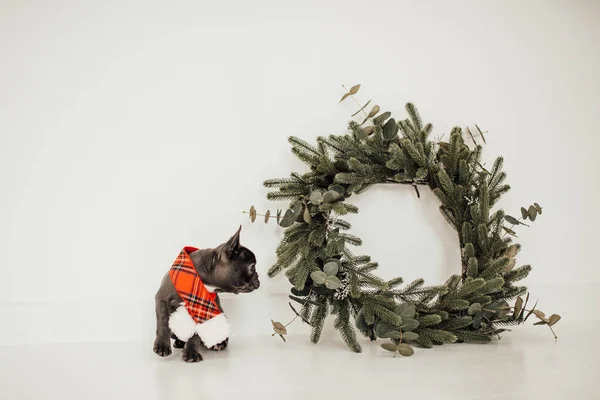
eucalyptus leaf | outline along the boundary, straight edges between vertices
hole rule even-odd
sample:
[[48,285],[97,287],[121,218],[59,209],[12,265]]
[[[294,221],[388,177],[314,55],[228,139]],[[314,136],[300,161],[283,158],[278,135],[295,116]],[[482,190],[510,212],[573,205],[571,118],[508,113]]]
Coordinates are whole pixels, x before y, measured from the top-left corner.
[[327,276],[326,280],[325,281],[325,286],[329,289],[335,290],[341,286],[341,283],[339,279],[335,276]]
[[514,225],[519,225],[522,223],[516,219],[516,218],[509,215],[505,215],[505,220]]
[[340,196],[340,197],[345,195],[345,191],[344,187],[338,184],[333,184],[329,186],[328,189],[329,190],[337,192]]
[[403,320],[403,324],[401,327],[403,331],[411,331],[415,329],[419,326],[419,321],[415,319],[410,319],[406,320]]
[[312,204],[317,205],[317,206],[321,204],[323,196],[323,192],[319,190],[314,190],[310,195],[309,200]]
[[405,341],[412,341],[418,339],[419,335],[417,333],[413,332],[404,332],[402,336],[402,340]]
[[399,129],[397,124],[394,118],[390,118],[385,124],[383,128],[383,135],[386,140],[391,140],[396,136]]
[[310,292],[310,287],[306,286],[301,290],[297,290],[296,288],[292,287],[290,292],[296,296],[305,296],[309,294]]
[[292,226],[296,219],[296,216],[292,210],[288,209],[283,217],[280,222],[280,226],[285,227],[287,227]]
[[414,349],[407,344],[403,343],[402,343],[397,346],[397,350],[401,355],[406,356],[412,356],[414,353]]
[[515,231],[505,226],[502,227],[504,231],[506,231],[509,235],[517,237],[515,236],[517,236]]
[[402,337],[402,335],[400,331],[398,330],[394,330],[396,331],[390,331],[385,334],[385,337],[388,338],[396,340],[400,340]]
[[482,323],[483,317],[483,313],[479,312],[481,313],[478,313],[474,316],[472,324],[473,328],[478,329],[480,329]]
[[395,344],[391,343],[385,343],[381,344],[381,347],[386,350],[390,352],[395,352],[399,349],[398,348]]
[[333,276],[337,275],[337,274],[339,270],[339,263],[334,261],[330,261],[324,265],[323,271],[328,275]]
[[387,333],[393,331],[397,331],[400,329],[399,328],[391,324],[381,321],[379,321],[379,322],[375,324],[375,333],[376,333],[378,337],[384,338],[388,338]]
[[320,284],[324,284],[327,278],[327,274],[325,272],[321,271],[313,271],[310,275],[314,283]]
[[547,323],[548,322],[544,320],[540,320],[540,321],[534,323],[533,325],[546,325]]
[[522,207],[521,206],[520,212],[521,210],[522,218],[525,220],[527,220],[528,216],[528,212],[526,208]]
[[375,125],[381,125],[391,116],[391,112],[387,111],[374,118],[373,123]]
[[270,218],[270,210],[267,210],[265,214],[264,219],[265,223],[268,223]]
[[472,316],[478,313],[482,310],[482,305],[479,303],[474,303],[470,305],[468,309],[468,314]]
[[292,210],[295,216],[298,216],[301,212],[303,208],[303,203],[300,201],[298,200],[294,202],[292,206]]
[[538,214],[541,215],[542,213],[542,208],[538,203],[534,203],[534,206]]
[[405,302],[396,307],[394,311],[394,312],[400,316],[402,320],[406,320],[413,319],[415,315],[416,311],[415,305],[411,303]]
[[341,197],[339,193],[337,191],[333,190],[328,190],[323,196],[323,202],[328,203],[332,203],[336,201]]

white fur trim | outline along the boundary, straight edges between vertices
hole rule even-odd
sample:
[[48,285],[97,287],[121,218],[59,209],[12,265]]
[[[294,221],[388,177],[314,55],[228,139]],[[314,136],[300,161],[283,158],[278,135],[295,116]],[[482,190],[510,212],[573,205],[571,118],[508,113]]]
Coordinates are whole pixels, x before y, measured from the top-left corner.
[[197,325],[183,304],[171,314],[169,321],[169,326],[172,332],[182,341],[186,341],[196,333],[200,336],[206,347],[211,347],[222,342],[229,337],[230,329],[228,321],[224,314],[220,314],[213,318]]
[[171,315],[169,319],[169,327],[174,334],[182,341],[186,341],[193,336],[196,332],[196,324],[183,304],[181,305]]
[[196,325],[196,331],[204,343],[208,348],[220,343],[229,337],[230,327],[227,319],[224,314],[221,313],[215,317],[202,323]]

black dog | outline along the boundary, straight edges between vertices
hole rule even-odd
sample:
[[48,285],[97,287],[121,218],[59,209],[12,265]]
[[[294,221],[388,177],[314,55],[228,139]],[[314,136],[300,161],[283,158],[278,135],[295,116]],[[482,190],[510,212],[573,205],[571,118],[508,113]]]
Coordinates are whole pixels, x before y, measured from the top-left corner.
[[[247,293],[257,289],[260,284],[258,275],[255,269],[256,261],[254,253],[240,244],[241,225],[238,230],[228,241],[213,249],[203,249],[195,251],[189,254],[195,269],[202,282],[210,292]],[[171,354],[171,338],[175,339],[174,347],[183,349],[183,359],[187,362],[196,362],[201,361],[202,357],[199,352],[202,341],[199,335],[195,334],[185,342],[176,337],[171,331],[172,323],[171,317],[185,309],[181,306],[185,304],[176,289],[168,273],[163,279],[160,287],[155,297],[157,323],[156,338],[153,351],[160,356],[167,356]],[[228,338],[220,343],[210,346],[211,350],[218,351],[227,348]],[[217,294],[215,300],[219,310],[223,311]]]

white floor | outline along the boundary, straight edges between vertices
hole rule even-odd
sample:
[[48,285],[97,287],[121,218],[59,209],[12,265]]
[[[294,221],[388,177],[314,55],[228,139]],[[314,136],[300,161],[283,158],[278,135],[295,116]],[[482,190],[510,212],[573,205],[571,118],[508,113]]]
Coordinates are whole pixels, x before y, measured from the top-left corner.
[[556,343],[546,327],[522,326],[490,345],[452,345],[417,351],[412,358],[395,358],[375,344],[364,342],[364,353],[358,354],[350,353],[334,335],[329,335],[317,346],[310,344],[304,335],[289,336],[287,345],[271,335],[238,338],[232,341],[229,349],[223,353],[204,352],[204,361],[198,364],[186,364],[180,359],[181,351],[177,349],[169,358],[160,358],[152,353],[152,342],[73,344],[50,344],[35,346],[0,346],[0,400],[41,399],[170,399],[228,399],[232,398],[271,399],[306,399],[309,394],[317,399],[326,398],[363,399],[367,398],[477,399],[597,399],[599,343],[597,336],[600,326],[600,320],[585,325],[564,323],[556,326],[559,339]]

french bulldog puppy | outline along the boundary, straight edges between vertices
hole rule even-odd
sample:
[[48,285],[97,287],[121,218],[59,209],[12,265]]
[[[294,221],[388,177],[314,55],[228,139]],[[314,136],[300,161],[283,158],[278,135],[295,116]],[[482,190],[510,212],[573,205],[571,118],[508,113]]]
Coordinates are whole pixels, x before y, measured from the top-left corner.
[[[200,249],[189,254],[198,275],[209,292],[248,293],[258,289],[260,284],[258,275],[255,269],[256,261],[254,253],[240,244],[241,225],[237,232],[226,242],[213,249]],[[153,351],[161,357],[171,355],[171,338],[175,339],[175,348],[183,348],[183,359],[187,362],[198,362],[203,359],[199,351],[203,343],[199,335],[195,334],[185,342],[176,337],[172,332],[169,322],[171,315],[184,304],[182,299],[177,292],[169,274],[166,274],[155,297],[157,325]],[[228,343],[228,338],[222,342],[210,347],[211,350],[217,351],[225,349]],[[215,299],[219,312],[223,311],[217,294]]]

